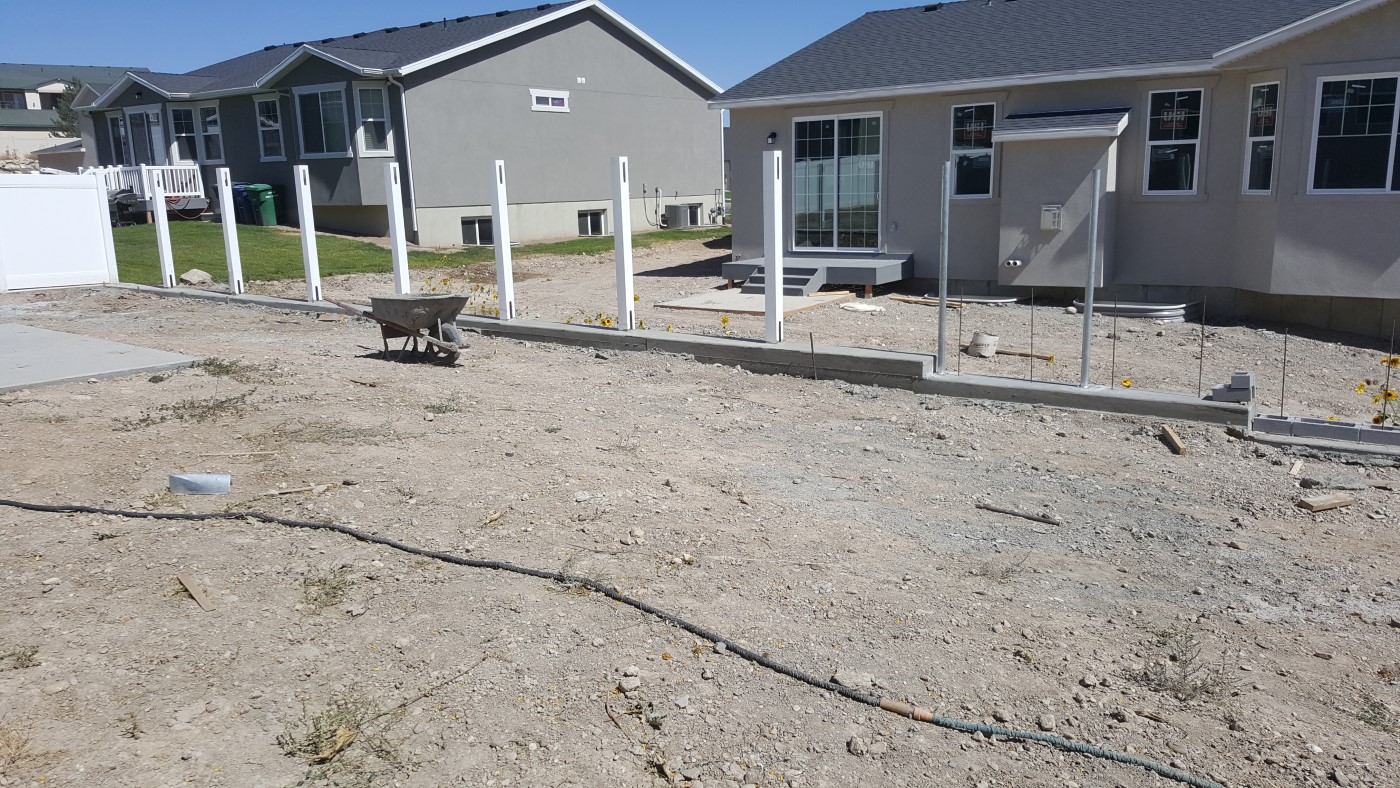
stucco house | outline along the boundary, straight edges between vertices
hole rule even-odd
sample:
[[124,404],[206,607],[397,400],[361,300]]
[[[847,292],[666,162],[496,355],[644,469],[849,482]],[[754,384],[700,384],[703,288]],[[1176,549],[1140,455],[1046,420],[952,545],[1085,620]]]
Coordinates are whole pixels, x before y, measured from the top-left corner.
[[[318,229],[374,234],[387,232],[384,163],[397,160],[403,173],[405,224],[418,245],[492,244],[490,209],[492,160],[507,161],[513,241],[611,233],[611,158],[630,156],[634,226],[644,229],[666,215],[709,223],[722,189],[721,116],[706,106],[720,88],[598,0],[574,0],[523,9],[445,19],[274,46],[181,74],[129,73],[84,110],[94,119],[92,144],[101,165],[198,167],[201,184],[214,184],[213,167],[229,166],[233,180],[281,186],[285,201],[294,200],[293,165],[308,165]],[[294,222],[296,211],[289,205],[283,221]]]
[[826,266],[827,281],[860,284],[938,275],[941,167],[954,163],[949,264],[952,292],[1025,294],[1029,288],[1083,288],[1087,274],[1092,172],[1102,170],[1106,186],[1098,244],[1104,264],[1101,297],[1155,301],[1208,298],[1209,312],[1281,319],[1371,334],[1388,334],[1400,311],[1400,116],[1395,110],[1400,56],[1400,0],[966,0],[869,13],[724,92],[711,106],[730,110],[735,260],[725,274],[741,280],[763,259],[761,153],[777,145],[789,161],[786,198],[788,270]]
[[129,67],[77,66],[73,65],[0,63],[0,158],[27,157],[36,150],[54,145],[53,133],[58,116],[55,108],[68,80],[76,79],[84,83],[108,87],[128,71],[140,71]]

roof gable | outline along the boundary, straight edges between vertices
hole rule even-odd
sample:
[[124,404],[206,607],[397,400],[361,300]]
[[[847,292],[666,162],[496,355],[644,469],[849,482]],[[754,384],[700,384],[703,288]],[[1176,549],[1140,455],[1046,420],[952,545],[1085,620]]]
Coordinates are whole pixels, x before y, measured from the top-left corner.
[[1330,13],[1375,5],[1389,0],[1106,0],[965,0],[867,14],[724,92],[715,102],[719,107],[769,103],[775,99],[837,97],[843,94],[967,89],[1012,81],[1055,81],[1143,73],[1174,73],[1212,68],[1218,54]]

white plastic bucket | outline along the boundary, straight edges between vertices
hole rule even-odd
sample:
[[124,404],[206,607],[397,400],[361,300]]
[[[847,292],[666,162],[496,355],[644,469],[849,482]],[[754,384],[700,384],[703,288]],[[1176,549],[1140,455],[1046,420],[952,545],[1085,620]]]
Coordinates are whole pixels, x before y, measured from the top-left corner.
[[974,332],[971,340],[968,346],[968,354],[984,358],[992,358],[996,353],[999,338],[997,335],[993,335],[982,332]]

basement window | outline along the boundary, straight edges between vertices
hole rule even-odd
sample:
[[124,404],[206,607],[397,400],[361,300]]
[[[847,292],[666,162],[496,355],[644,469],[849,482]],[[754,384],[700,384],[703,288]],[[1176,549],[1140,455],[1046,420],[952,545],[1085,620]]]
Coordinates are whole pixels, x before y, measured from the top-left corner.
[[531,89],[531,110],[538,112],[558,112],[565,113],[570,112],[568,91],[558,91]]
[[1388,74],[1363,77],[1319,80],[1319,105],[1313,152],[1311,192],[1379,193],[1400,191],[1400,157],[1397,152],[1400,142],[1396,108],[1397,86],[1400,75]]
[[602,236],[606,234],[605,226],[606,210],[590,210],[578,212],[578,227],[580,236]]
[[465,217],[461,219],[462,233],[462,244],[466,246],[489,246],[494,244],[494,237],[492,219],[488,217]]

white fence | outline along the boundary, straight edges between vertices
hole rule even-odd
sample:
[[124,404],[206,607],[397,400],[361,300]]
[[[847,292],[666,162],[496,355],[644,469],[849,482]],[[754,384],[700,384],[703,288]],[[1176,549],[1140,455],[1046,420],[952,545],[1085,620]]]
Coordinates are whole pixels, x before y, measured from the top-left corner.
[[118,281],[105,182],[94,175],[83,175],[18,175],[0,176],[0,290],[98,284]]
[[163,175],[166,197],[205,196],[200,167],[193,165],[160,166],[142,165],[133,167],[98,167],[85,170],[84,174],[96,172],[102,178],[108,192],[128,190],[144,199],[150,196],[150,173],[157,171]]

